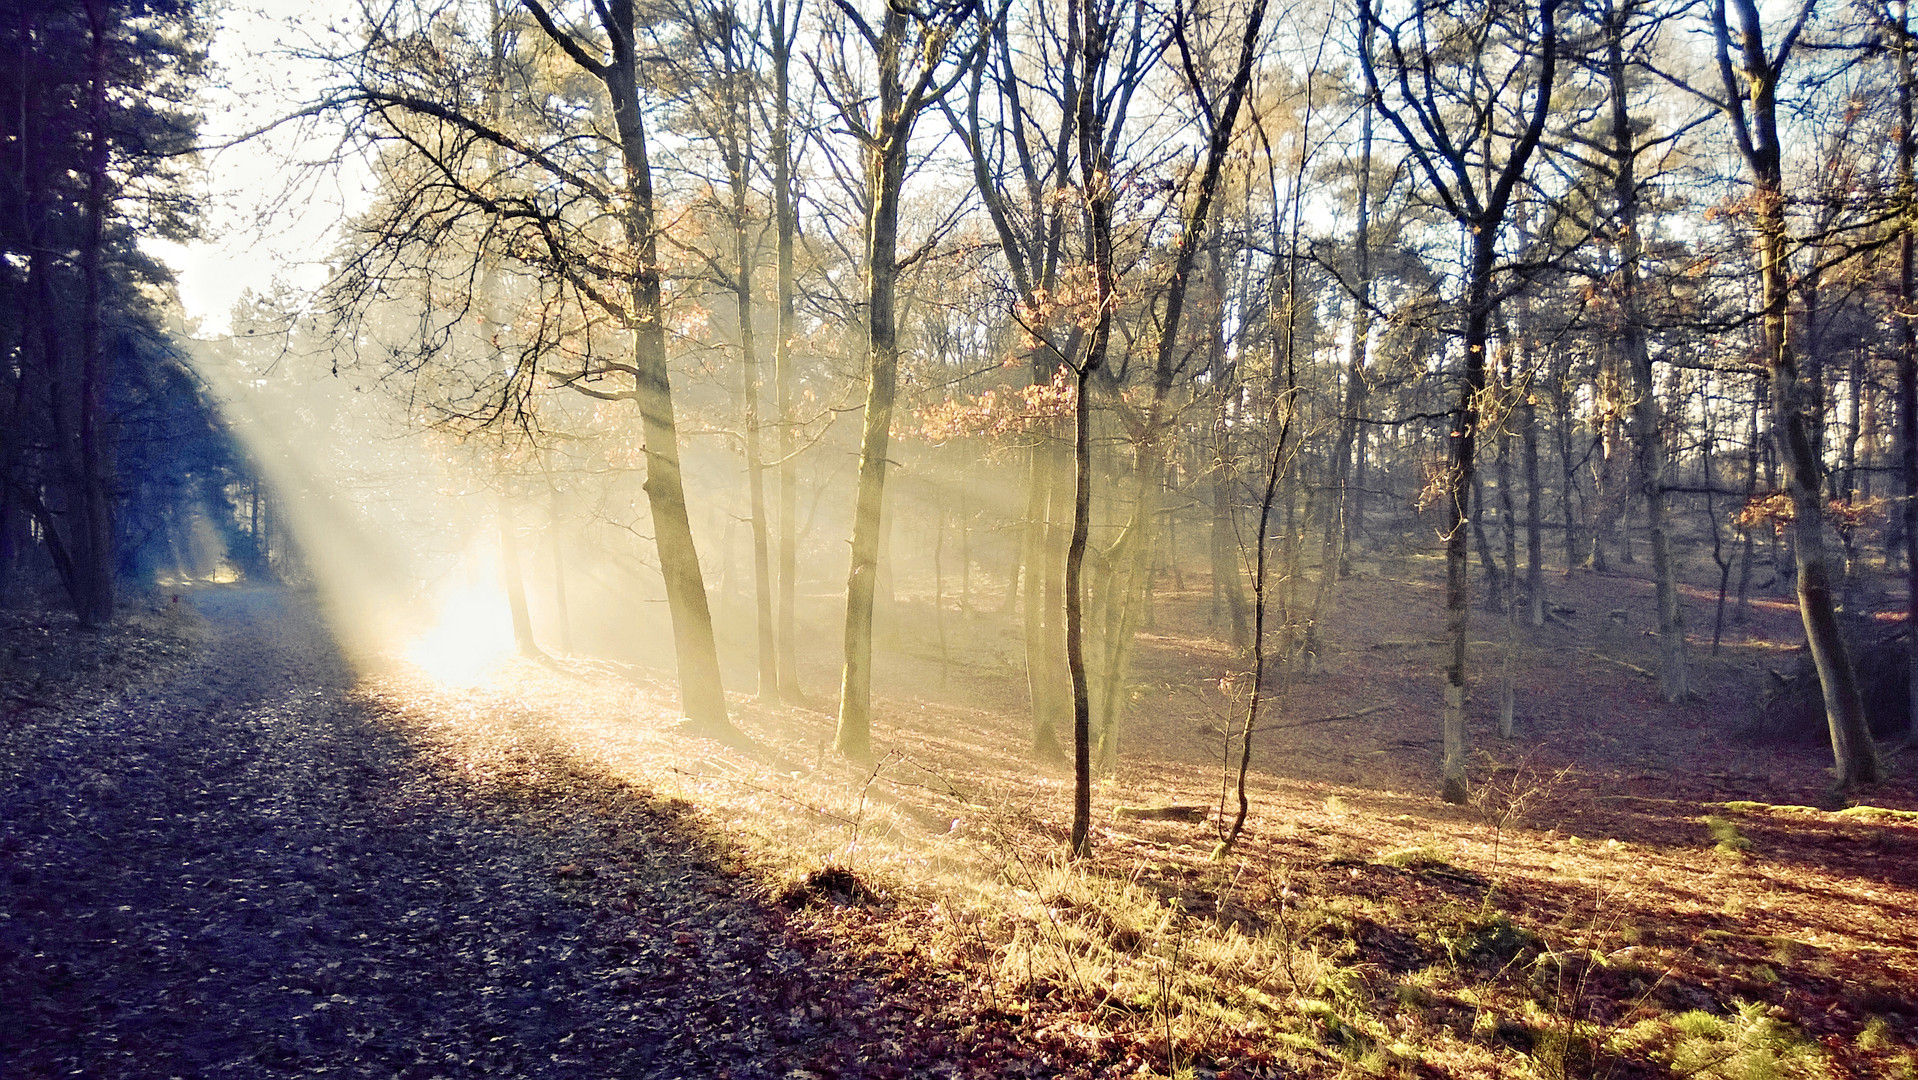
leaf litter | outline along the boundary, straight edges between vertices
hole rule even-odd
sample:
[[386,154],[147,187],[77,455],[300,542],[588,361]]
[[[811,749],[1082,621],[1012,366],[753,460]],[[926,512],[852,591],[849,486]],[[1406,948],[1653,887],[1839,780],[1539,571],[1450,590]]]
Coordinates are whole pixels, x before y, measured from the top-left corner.
[[[254,589],[202,596],[215,638],[199,659],[142,688],[74,712],[48,708],[13,718],[0,749],[0,1017],[0,1075],[175,1076],[859,1077],[1056,1075],[1073,1070],[1012,1038],[1008,1022],[974,1014],[950,984],[915,985],[870,959],[840,953],[749,880],[687,804],[588,772],[551,746],[510,740],[482,767],[459,760],[376,691],[367,692],[303,606],[289,595]],[[824,877],[824,903],[861,900],[863,885]]]
[[[1918,947],[1907,928],[1917,789],[1904,777],[1873,790],[1871,814],[1786,814],[1818,797],[1818,754],[1739,740],[1751,672],[1790,635],[1791,611],[1761,609],[1726,660],[1698,659],[1705,697],[1677,707],[1654,702],[1638,677],[1587,652],[1651,663],[1649,641],[1630,627],[1552,628],[1521,646],[1522,742],[1480,745],[1471,806],[1446,807],[1431,796],[1430,658],[1364,646],[1381,626],[1436,636],[1437,605],[1406,600],[1428,581],[1409,571],[1347,584],[1321,673],[1296,687],[1286,715],[1363,721],[1273,731],[1254,776],[1252,832],[1227,864],[1208,860],[1206,830],[1165,822],[1099,822],[1094,857],[1069,865],[1055,858],[1070,792],[1065,773],[1020,753],[1025,712],[1019,665],[983,632],[953,655],[910,636],[878,659],[884,711],[871,764],[839,761],[827,712],[731,699],[751,749],[687,737],[658,673],[608,660],[510,661],[483,686],[453,690],[402,670],[349,675],[287,601],[208,597],[224,638],[207,667],[248,703],[210,724],[135,715],[151,699],[192,704],[194,672],[129,696],[129,715],[75,708],[79,723],[31,714],[4,763],[63,759],[48,746],[90,730],[89,763],[172,730],[168,776],[182,776],[222,738],[252,771],[215,791],[244,805],[201,823],[231,833],[277,804],[297,861],[285,869],[276,850],[219,844],[247,903],[191,893],[257,938],[285,923],[326,939],[269,945],[250,975],[189,968],[100,995],[86,1022],[57,1021],[89,978],[178,958],[181,943],[121,926],[172,925],[185,902],[150,883],[121,889],[153,916],[99,922],[122,936],[90,939],[65,912],[93,903],[86,889],[39,890],[56,901],[1,924],[0,978],[25,972],[27,990],[0,989],[0,1007],[40,1002],[30,1076],[78,1061],[97,1075],[156,1075],[98,1061],[132,1039],[182,1055],[139,1011],[158,995],[202,998],[201,1042],[225,1037],[237,1048],[171,1067],[176,1075],[318,1071],[348,1075],[997,1076],[1668,1075],[1681,1063],[1751,1058],[1779,1075],[1899,1076],[1918,1045]],[[1217,728],[1233,706],[1227,652],[1205,635],[1202,587],[1160,597],[1161,631],[1143,636],[1128,753],[1096,794],[1100,805],[1217,799]],[[1639,578],[1579,575],[1563,591],[1593,611],[1632,606],[1649,586]],[[96,799],[125,801],[119,766],[76,771]],[[1735,818],[1743,858],[1714,855],[1711,815]],[[305,881],[328,893],[270,908],[269,886]],[[329,842],[379,868],[342,882]],[[0,1030],[0,1074],[23,1060]],[[55,837],[34,858],[86,844]],[[33,797],[59,802],[60,779]]]

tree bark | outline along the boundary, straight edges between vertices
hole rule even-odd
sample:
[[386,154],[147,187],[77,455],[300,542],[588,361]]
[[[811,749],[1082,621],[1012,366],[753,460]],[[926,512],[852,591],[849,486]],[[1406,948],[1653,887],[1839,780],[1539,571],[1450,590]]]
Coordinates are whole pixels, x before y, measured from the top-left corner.
[[1462,803],[1466,798],[1468,632],[1470,612],[1469,563],[1466,500],[1474,482],[1477,431],[1480,423],[1479,401],[1485,386],[1485,352],[1489,338],[1489,320],[1492,303],[1491,280],[1495,254],[1495,231],[1482,228],[1473,238],[1473,258],[1467,298],[1464,378],[1459,401],[1452,414],[1452,450],[1446,504],[1446,636],[1450,643],[1450,659],[1445,673],[1441,730],[1442,742],[1442,794],[1447,802]]
[[[1916,43],[1910,32],[1908,2],[1899,1],[1893,43],[1898,85],[1897,171],[1898,191],[1903,210],[1898,239],[1899,268],[1897,321],[1899,350],[1897,364],[1903,538],[1907,595],[1907,627],[1918,627],[1918,252],[1914,243],[1918,228],[1918,180],[1914,180],[1914,157],[1918,155],[1918,135],[1914,135],[1914,97],[1918,90],[1911,53]],[[1918,728],[1918,632],[1907,639],[1907,683],[1912,692],[1910,714]]]
[[1614,195],[1618,220],[1616,295],[1620,322],[1618,339],[1631,380],[1632,404],[1630,416],[1636,450],[1637,481],[1644,503],[1656,592],[1661,659],[1660,676],[1661,695],[1668,702],[1681,702],[1690,692],[1685,626],[1666,519],[1665,456],[1655,383],[1642,308],[1640,278],[1643,246],[1639,226],[1640,193],[1636,174],[1637,145],[1628,108],[1627,66],[1623,43],[1630,5],[1616,5],[1607,12],[1606,67],[1609,95]]
[[502,495],[498,501],[497,520],[499,536],[502,579],[508,602],[516,650],[521,656],[532,657],[543,655],[536,643],[532,627],[516,530],[509,497]]
[[[844,634],[844,661],[835,747],[841,754],[859,761],[870,757],[871,675],[874,612],[891,420],[896,398],[898,351],[894,311],[897,264],[896,244],[899,196],[905,161],[903,139],[896,153],[875,155],[866,255],[868,310],[867,394],[864,408]],[[888,24],[897,19],[903,27],[903,16],[888,16]]]
[[619,224],[634,262],[627,276],[631,310],[633,398],[640,412],[648,500],[659,563],[671,618],[683,714],[703,733],[730,738],[741,737],[728,716],[708,599],[688,513],[668,369],[654,190],[640,90],[637,11],[633,0],[610,0],[598,10],[611,57],[598,60],[536,0],[521,0],[543,30],[581,68],[606,86],[619,145],[625,197]]
[[795,371],[793,348],[797,332],[795,256],[797,221],[793,190],[790,85],[792,51],[802,0],[776,0],[773,5],[775,112],[771,143],[776,238],[778,326],[774,358],[779,461],[778,466],[779,504],[777,652],[776,669],[781,699],[790,702],[803,701],[797,671],[796,642],[797,517]]
[[864,132],[867,214],[865,233],[865,294],[867,302],[867,391],[863,415],[843,640],[844,655],[835,746],[840,754],[858,761],[870,758],[871,700],[874,602],[877,591],[891,422],[896,400],[899,351],[897,329],[898,232],[900,204],[912,130],[918,115],[928,103],[940,50],[929,43],[915,86],[907,87],[901,71],[907,60],[908,12],[888,7],[878,34],[861,25],[860,30],[875,46],[878,83],[872,127]]
[[[1774,58],[1767,54],[1757,0],[1716,0],[1711,10],[1718,60],[1740,150],[1753,174],[1755,225],[1772,407],[1773,438],[1781,476],[1793,507],[1792,532],[1798,603],[1813,662],[1820,678],[1835,761],[1835,786],[1843,791],[1881,778],[1852,663],[1837,625],[1826,538],[1823,471],[1816,440],[1820,402],[1801,374],[1792,338],[1788,259],[1789,240],[1775,95],[1779,78],[1798,33],[1811,13],[1809,0]],[[1741,42],[1737,55],[1741,72],[1735,73],[1727,5],[1738,13]]]
[[[1472,491],[1481,402],[1486,380],[1486,352],[1496,300],[1493,285],[1498,239],[1516,187],[1543,134],[1550,107],[1558,57],[1557,0],[1542,0],[1538,8],[1539,30],[1534,98],[1526,129],[1513,140],[1500,167],[1494,170],[1488,160],[1476,185],[1464,151],[1428,111],[1416,110],[1413,122],[1384,102],[1371,48],[1360,50],[1360,63],[1377,108],[1390,121],[1406,144],[1419,148],[1418,162],[1423,174],[1469,236],[1470,252],[1464,302],[1464,371],[1459,396],[1450,416],[1451,458],[1446,484],[1446,632],[1452,652],[1445,674],[1441,720],[1443,797],[1449,802],[1463,802],[1467,796],[1465,775],[1469,593],[1469,539],[1466,502]],[[1379,26],[1375,0],[1360,3],[1361,41]],[[1426,100],[1411,84],[1412,72],[1402,63],[1397,73],[1399,93],[1408,100]],[[1396,34],[1390,38],[1395,57],[1405,58]],[[1432,91],[1432,69],[1424,67],[1425,90]]]

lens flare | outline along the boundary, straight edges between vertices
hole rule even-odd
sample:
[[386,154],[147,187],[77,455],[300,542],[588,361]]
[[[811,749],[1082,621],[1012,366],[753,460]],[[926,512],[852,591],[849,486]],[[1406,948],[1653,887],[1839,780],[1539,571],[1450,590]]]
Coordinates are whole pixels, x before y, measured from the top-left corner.
[[469,584],[447,590],[440,599],[435,622],[404,649],[405,658],[440,683],[451,686],[474,686],[485,682],[492,669],[515,652],[507,598],[492,574],[480,574]]

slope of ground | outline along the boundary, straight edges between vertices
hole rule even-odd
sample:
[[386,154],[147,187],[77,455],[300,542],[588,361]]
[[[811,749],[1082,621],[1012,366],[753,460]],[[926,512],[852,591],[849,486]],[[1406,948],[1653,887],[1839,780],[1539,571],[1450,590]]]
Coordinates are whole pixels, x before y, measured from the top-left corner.
[[[290,646],[265,627],[305,616],[207,595],[200,600],[239,642],[170,685],[73,717],[16,719],[7,744],[28,780],[6,794],[7,920],[0,963],[38,1035],[0,1048],[36,1071],[108,1060],[123,1047],[184,1056],[186,1004],[229,1040],[182,1071],[360,1068],[619,1075],[1220,1075],[1869,1077],[1911,1075],[1918,1046],[1918,797],[1903,744],[1885,746],[1895,776],[1845,812],[1825,806],[1826,752],[1745,740],[1755,690],[1795,652],[1795,611],[1760,601],[1714,658],[1696,631],[1699,696],[1674,706],[1656,700],[1649,582],[1628,574],[1554,578],[1560,620],[1511,644],[1519,737],[1491,737],[1506,628],[1484,614],[1475,620],[1473,800],[1451,807],[1435,798],[1439,591],[1432,559],[1371,563],[1343,586],[1319,672],[1289,680],[1256,740],[1248,837],[1218,860],[1224,729],[1244,706],[1235,661],[1208,622],[1206,590],[1164,590],[1143,639],[1120,769],[1100,783],[1094,857],[1062,861],[1070,776],[1031,757],[1015,624],[947,610],[944,649],[905,596],[896,647],[883,657],[875,761],[836,760],[829,713],[733,698],[748,749],[686,737],[660,672],[581,658],[505,664],[478,686],[448,688],[403,668],[350,678],[315,645]],[[1115,805],[1210,805],[1203,825],[1107,819]],[[1689,593],[1689,625],[1709,627],[1710,595]],[[823,646],[808,682],[830,685]]]
[[532,747],[483,764],[451,755],[360,690],[306,608],[282,593],[201,593],[213,629],[204,658],[150,684],[75,711],[29,710],[8,719],[0,750],[0,1076],[645,1076],[1003,1075],[1046,1065],[1039,1050],[1012,1048],[1005,1024],[955,1009],[962,998],[940,984],[910,984],[802,933],[730,868],[687,807],[580,772],[563,756]]

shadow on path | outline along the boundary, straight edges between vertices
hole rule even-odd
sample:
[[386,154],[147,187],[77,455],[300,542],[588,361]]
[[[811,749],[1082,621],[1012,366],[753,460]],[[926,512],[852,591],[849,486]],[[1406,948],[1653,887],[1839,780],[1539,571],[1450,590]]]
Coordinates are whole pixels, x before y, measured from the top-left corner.
[[255,589],[201,597],[218,637],[205,658],[172,681],[74,716],[43,716],[11,731],[0,750],[0,1076],[166,1077],[306,1073],[331,1076],[706,1077],[899,1076],[924,1072],[942,1051],[938,1072],[998,1076],[1052,1071],[1007,1046],[1003,1026],[963,1016],[957,992],[943,1013],[910,1002],[940,999],[938,988],[901,988],[787,929],[784,912],[716,863],[714,844],[684,808],[544,760],[532,783],[507,790],[464,783],[414,750],[403,731],[353,695],[353,674],[298,596]]

